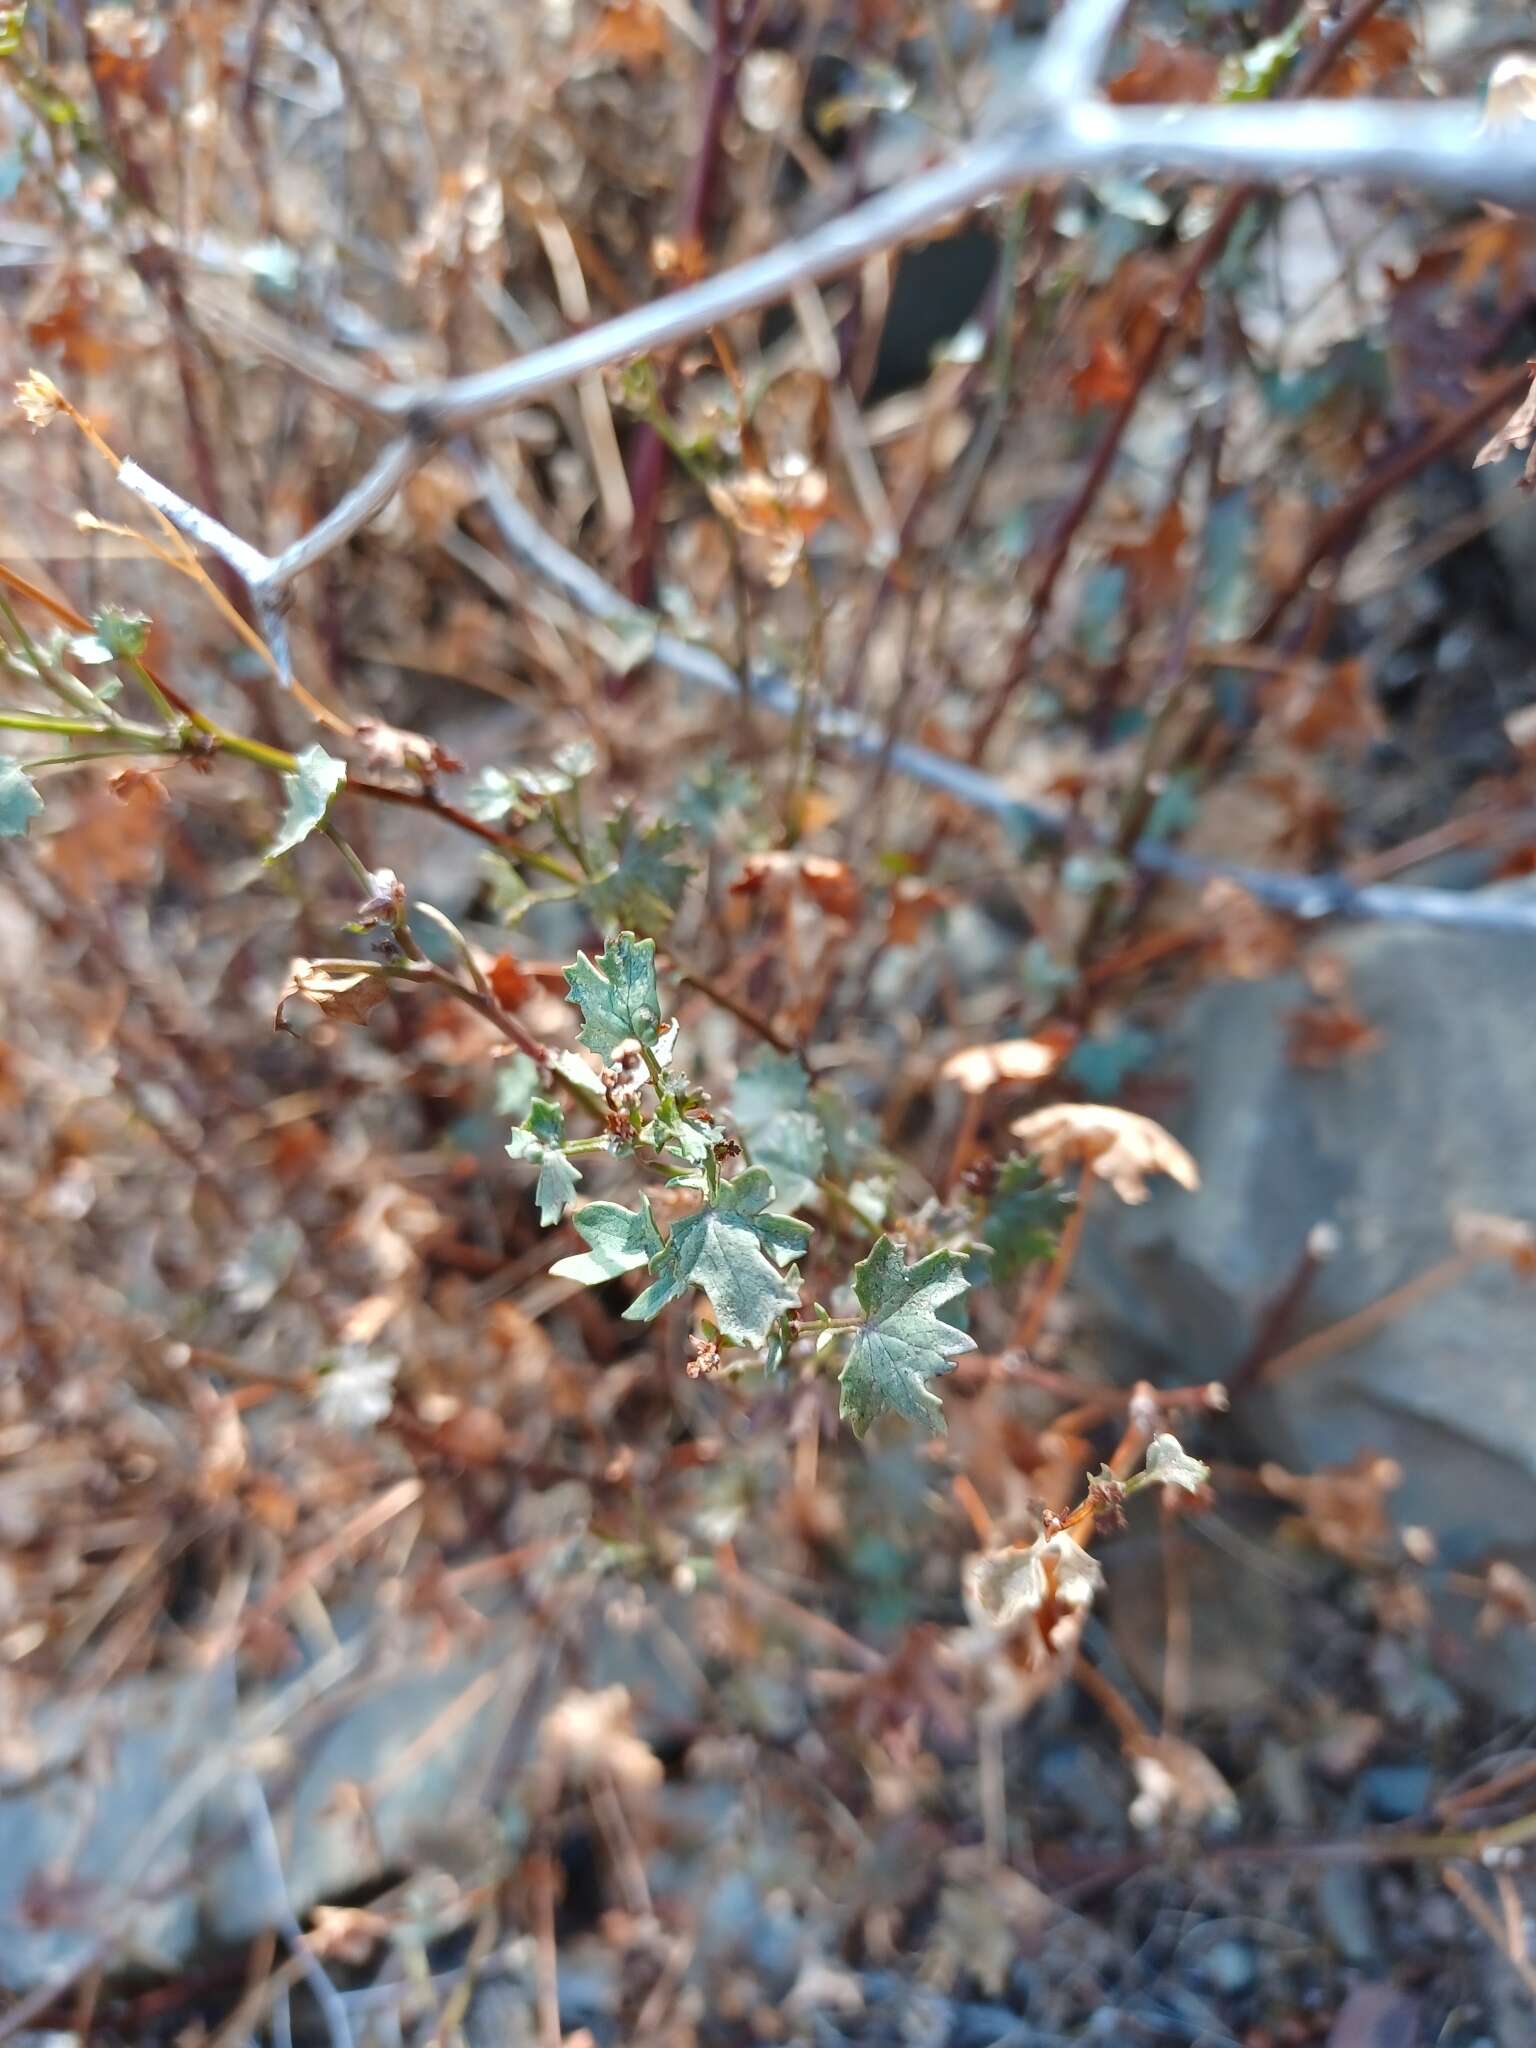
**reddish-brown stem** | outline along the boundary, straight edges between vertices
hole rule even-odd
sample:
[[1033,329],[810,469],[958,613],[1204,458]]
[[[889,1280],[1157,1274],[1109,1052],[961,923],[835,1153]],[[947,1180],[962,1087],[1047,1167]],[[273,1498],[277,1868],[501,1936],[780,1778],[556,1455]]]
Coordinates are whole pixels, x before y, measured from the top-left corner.
[[1184,1536],[1181,1521],[1170,1511],[1174,1496],[1163,1491],[1161,1524],[1165,1619],[1165,1631],[1162,1682],[1162,1733],[1178,1737],[1189,1705],[1192,1653],[1192,1620]]
[[1079,1183],[1076,1202],[1060,1240],[1055,1257],[1032,1297],[1019,1323],[1014,1342],[1018,1348],[1028,1354],[1038,1340],[1050,1309],[1071,1269],[1081,1238],[1085,1214],[1095,1177],[1091,1164],[1085,1162]]
[[1264,1361],[1254,1376],[1261,1383],[1291,1375],[1359,1342],[1404,1313],[1465,1278],[1492,1255],[1479,1245],[1457,1250],[1363,1308]]
[[1241,1392],[1262,1374],[1267,1361],[1276,1354],[1305,1301],[1318,1271],[1330,1255],[1330,1243],[1315,1229],[1310,1233],[1294,1266],[1264,1310],[1254,1336],[1245,1354],[1229,1376],[1230,1387]]
[[[1131,371],[1130,388],[1114,412],[1074,496],[1058,520],[1031,593],[1028,617],[1014,645],[1006,673],[971,739],[970,760],[981,761],[997,727],[1029,672],[1030,659],[1077,534],[1099,496],[1138,408],[1208,270],[1218,260],[1257,188],[1246,184],[1229,193],[1177,279],[1171,295]],[[1305,97],[1325,79],[1360,29],[1379,11],[1385,0],[1356,0],[1330,36],[1301,64],[1283,89],[1284,97]]]
[[[744,48],[735,31],[729,0],[712,0],[713,44],[707,80],[699,143],[691,170],[682,213],[681,231],[684,256],[702,251],[709,230],[720,178],[725,124],[734,100],[737,73]],[[633,602],[650,605],[654,589],[654,559],[660,500],[668,469],[668,450],[656,427],[644,422],[636,432],[629,473],[633,518],[627,586]],[[675,388],[675,367],[664,380],[661,404],[667,405]]]
[[[191,460],[202,504],[223,525],[224,507],[210,432],[193,362],[194,327],[183,288],[180,261],[173,247],[158,242],[152,248],[133,255],[129,261],[143,283],[161,300],[170,326],[173,352],[186,416]],[[70,11],[89,71],[103,135],[116,161],[124,191],[151,220],[159,222],[160,212],[151,178],[132,147],[132,124],[123,118],[114,77],[107,65],[98,61],[98,47],[89,18],[80,0],[71,0]],[[244,609],[248,602],[242,581],[227,563],[216,559],[213,572],[230,603]]]
[[1149,1734],[1132,1705],[1100,1668],[1091,1663],[1086,1657],[1079,1656],[1073,1667],[1073,1676],[1081,1687],[1096,1703],[1114,1728],[1123,1747],[1132,1752],[1145,1746]]
[[1362,484],[1350,498],[1320,521],[1289,579],[1273,598],[1253,637],[1261,641],[1272,634],[1318,569],[1346,552],[1377,505],[1503,408],[1516,403],[1530,383],[1530,368],[1524,361],[1400,451]]

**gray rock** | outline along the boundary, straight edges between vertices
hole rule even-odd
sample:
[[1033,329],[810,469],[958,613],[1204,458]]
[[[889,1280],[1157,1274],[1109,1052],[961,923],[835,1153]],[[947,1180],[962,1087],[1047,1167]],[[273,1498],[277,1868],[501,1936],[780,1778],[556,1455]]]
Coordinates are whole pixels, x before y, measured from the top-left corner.
[[[1143,1208],[1096,1200],[1078,1277],[1093,1321],[1126,1368],[1177,1381],[1231,1374],[1318,1223],[1338,1230],[1338,1252],[1318,1273],[1292,1335],[1299,1336],[1352,1313],[1449,1254],[1455,1218],[1473,1210],[1536,1219],[1536,943],[1422,927],[1381,926],[1331,933],[1326,946],[1349,970],[1351,998],[1382,1035],[1380,1045],[1320,1072],[1291,1065],[1286,1048],[1289,1014],[1307,999],[1299,977],[1212,986],[1193,1002],[1166,1046],[1159,1073],[1188,1089],[1182,1110],[1166,1119],[1199,1160],[1204,1186],[1194,1197],[1163,1182]],[[1238,1420],[1269,1455],[1301,1470],[1346,1460],[1367,1447],[1399,1458],[1406,1478],[1394,1504],[1402,1519],[1431,1526],[1449,1559],[1536,1543],[1536,1383],[1531,1368],[1534,1296],[1503,1264],[1485,1267],[1356,1344],[1260,1389],[1240,1404]]]
[[[27,1723],[27,1776],[0,1791],[0,1986],[19,1994],[84,1967],[105,1940],[109,1964],[185,1965],[202,1948],[240,1941],[275,1924],[273,1867],[253,1842],[244,1798],[254,1766],[266,1787],[289,1905],[300,1918],[318,1902],[349,1894],[395,1867],[435,1866],[468,1877],[489,1868],[519,1824],[517,1767],[552,1696],[533,1627],[515,1604],[490,1620],[483,1636],[440,1653],[428,1626],[370,1612],[362,1605],[336,1618],[343,1645],[335,1674],[321,1666],[243,1689],[237,1714],[229,1669],[123,1680],[92,1699],[41,1700]],[[599,1682],[629,1685],[638,1728],[652,1736],[697,1708],[647,1630],[605,1628]]]
[[92,1958],[99,1935],[110,1926],[118,1954],[148,1963],[185,1958],[196,1934],[196,1901],[178,1877],[193,1847],[201,1809],[197,1784],[188,1782],[216,1721],[213,1681],[195,1676],[125,1680],[102,1698],[54,1703],[34,1717],[27,1732],[35,1748],[35,1767],[25,1782],[0,1798],[0,1982],[13,1991],[24,1991],[52,1978],[64,1979]]

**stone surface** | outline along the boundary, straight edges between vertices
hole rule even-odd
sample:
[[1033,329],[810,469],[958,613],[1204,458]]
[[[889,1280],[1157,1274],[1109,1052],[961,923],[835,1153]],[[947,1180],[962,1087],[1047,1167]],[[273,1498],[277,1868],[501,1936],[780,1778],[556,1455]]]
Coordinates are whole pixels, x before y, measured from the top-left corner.
[[[1091,1213],[1078,1278],[1090,1325],[1122,1366],[1171,1381],[1232,1374],[1317,1223],[1337,1228],[1340,1248],[1316,1279],[1291,1334],[1297,1337],[1352,1313],[1447,1255],[1457,1214],[1480,1210],[1536,1220],[1536,943],[1405,925],[1331,931],[1325,948],[1347,968],[1351,998],[1381,1035],[1380,1045],[1321,1071],[1296,1067],[1287,1056],[1289,1015],[1308,999],[1300,977],[1212,986],[1191,1004],[1161,1053],[1157,1076],[1183,1091],[1166,1120],[1199,1160],[1204,1187],[1193,1197],[1163,1182],[1143,1208],[1125,1209],[1101,1192]],[[1536,1292],[1501,1265],[1490,1265],[1355,1344],[1247,1396],[1236,1418],[1269,1455],[1302,1470],[1349,1459],[1368,1446],[1399,1458],[1406,1478],[1394,1505],[1401,1519],[1430,1525],[1452,1561],[1536,1544]]]
[[[490,1619],[484,1637],[443,1651],[426,1626],[368,1617],[362,1606],[340,1632],[368,1631],[358,1668],[289,1714],[308,1682],[302,1670],[244,1692],[235,1722],[228,1669],[123,1680],[95,1699],[44,1701],[12,1731],[12,1749],[26,1760],[0,1795],[0,1986],[17,1993],[83,1966],[97,1937],[111,1931],[114,1953],[155,1966],[184,1964],[201,1950],[247,1939],[273,1923],[271,1870],[253,1850],[243,1802],[247,1779],[237,1764],[251,1738],[274,1821],[289,1901],[297,1914],[377,1880],[391,1868],[433,1864],[465,1875],[495,1855],[497,1830],[518,1832],[518,1769],[551,1696],[548,1668],[522,1609],[512,1605]],[[586,1663],[592,1685],[626,1685],[639,1731],[653,1739],[697,1712],[697,1701],[665,1649],[664,1632],[614,1612],[597,1606]]]

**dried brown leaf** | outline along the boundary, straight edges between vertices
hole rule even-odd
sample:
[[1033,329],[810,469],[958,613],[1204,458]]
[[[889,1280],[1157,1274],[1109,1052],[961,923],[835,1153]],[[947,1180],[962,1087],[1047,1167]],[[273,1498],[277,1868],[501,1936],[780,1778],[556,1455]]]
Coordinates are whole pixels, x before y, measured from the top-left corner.
[[1088,359],[1068,380],[1076,410],[1083,414],[1098,406],[1121,404],[1135,386],[1128,355],[1120,343],[1108,338],[1101,338],[1095,345]]
[[1536,1230],[1527,1220],[1489,1213],[1468,1211],[1457,1215],[1453,1222],[1453,1237],[1458,1249],[1474,1252],[1481,1256],[1504,1260],[1518,1273],[1527,1278],[1536,1272]]
[[1515,51],[1503,57],[1494,65],[1486,92],[1483,125],[1491,129],[1506,128],[1521,120],[1536,120],[1536,57]]
[[1219,877],[1208,884],[1201,897],[1201,909],[1212,920],[1215,949],[1222,969],[1235,979],[1264,980],[1282,971],[1294,961],[1298,942],[1292,923],[1268,909],[1239,884]]
[[857,880],[847,862],[819,856],[806,856],[801,863],[801,882],[805,892],[825,915],[850,924],[857,922],[862,906],[862,894]]
[[274,1023],[277,1030],[291,1030],[286,1013],[288,1004],[299,997],[307,1001],[332,1023],[361,1023],[389,993],[388,978],[364,965],[354,973],[319,966],[305,958],[294,958],[276,1008]]
[[1022,1038],[966,1047],[947,1058],[940,1070],[944,1079],[955,1081],[965,1094],[980,1095],[1003,1083],[1028,1083],[1046,1078],[1060,1065],[1064,1048],[1035,1038]]
[[1397,1551],[1397,1532],[1386,1505],[1388,1495],[1401,1485],[1404,1474],[1396,1460],[1364,1450],[1350,1464],[1327,1467],[1313,1475],[1297,1475],[1270,1461],[1260,1465],[1259,1480],[1271,1496],[1297,1509],[1304,1531],[1319,1547],[1356,1565],[1379,1562]]
[[1103,1105],[1065,1103],[1033,1111],[1015,1120],[1010,1127],[1027,1151],[1038,1156],[1046,1173],[1058,1174],[1074,1163],[1090,1169],[1129,1204],[1138,1204],[1148,1197],[1147,1177],[1164,1173],[1190,1192],[1199,1189],[1199,1170],[1187,1150],[1156,1122],[1139,1114]]
[[1174,43],[1152,36],[1142,36],[1131,64],[1108,83],[1105,95],[1116,104],[1190,103],[1207,101],[1213,94],[1220,71],[1219,58],[1190,43]]
[[1507,1626],[1515,1626],[1536,1632],[1536,1582],[1506,1560],[1493,1560],[1487,1565],[1484,1575],[1484,1603],[1476,1619],[1479,1636],[1487,1637],[1498,1633]]
[[25,378],[17,381],[15,402],[34,430],[46,425],[65,407],[62,395],[55,384],[41,371],[32,368]]
[[[1512,451],[1531,450],[1521,481],[1524,488],[1536,487],[1536,450],[1531,449],[1536,436],[1536,376],[1532,385],[1516,410],[1479,450],[1474,459],[1473,468],[1497,462]],[[1528,365],[1536,372],[1536,359]]]
[[653,1794],[664,1776],[661,1763],[633,1729],[630,1694],[624,1686],[618,1684],[598,1692],[570,1691],[548,1713],[539,1732],[539,1766],[553,1787],[582,1790],[609,1777],[621,1793],[636,1801]]
[[599,21],[582,43],[582,54],[611,59],[630,71],[648,72],[667,57],[670,33],[662,10],[655,0],[606,0]]
[[356,726],[356,739],[368,766],[374,773],[405,773],[420,778],[459,771],[463,764],[436,741],[422,734],[374,719],[364,719]]
[[1238,1807],[1232,1788],[1209,1758],[1192,1744],[1167,1734],[1139,1738],[1129,1757],[1138,1788],[1128,1813],[1133,1825],[1148,1831],[1172,1827],[1197,1828],[1213,1823],[1228,1825],[1237,1817]]
[[1349,97],[1369,90],[1415,59],[1418,48],[1418,36],[1411,20],[1380,15],[1360,25],[1350,39],[1349,46],[1320,86],[1325,96]]
[[918,877],[903,877],[893,886],[888,912],[885,938],[888,945],[906,945],[914,943],[930,918],[949,906],[952,900],[950,893]]

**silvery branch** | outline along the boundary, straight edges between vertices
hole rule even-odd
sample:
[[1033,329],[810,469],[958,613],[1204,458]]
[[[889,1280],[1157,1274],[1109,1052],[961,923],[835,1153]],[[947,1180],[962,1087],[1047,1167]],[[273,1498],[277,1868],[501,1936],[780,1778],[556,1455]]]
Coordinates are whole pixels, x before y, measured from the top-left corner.
[[[850,272],[870,256],[933,231],[958,214],[1044,178],[1158,175],[1274,187],[1294,178],[1338,180],[1536,211],[1536,120],[1495,121],[1477,102],[1419,104],[1323,99],[1218,105],[1114,106],[1097,94],[1097,79],[1126,0],[1069,0],[1042,41],[1022,87],[995,127],[929,170],[910,177],[791,241],[581,332],[468,376],[404,384],[350,376],[297,339],[282,352],[340,403],[399,429],[361,479],[320,522],[276,555],[265,555],[130,462],[119,479],[247,581],[283,681],[290,680],[283,616],[290,585],[379,514],[421,465],[453,438],[596,371],[694,339],[711,327],[790,297],[799,288]],[[649,636],[651,658],[696,685],[738,691],[741,682],[717,655],[659,627],[537,526],[484,457],[465,449],[503,543],[524,565],[597,620]],[[1536,931],[1536,909],[1498,897],[1474,901],[1450,891],[1377,887],[1213,868],[1164,846],[1142,843],[1130,855],[1140,869],[1197,881],[1222,873],[1292,914],[1400,917]],[[1060,836],[1064,820],[1014,797],[995,778],[912,744],[893,742],[849,713],[824,710],[825,740],[1042,835]],[[765,707],[790,714],[798,696],[785,676],[760,671],[749,684]]]

